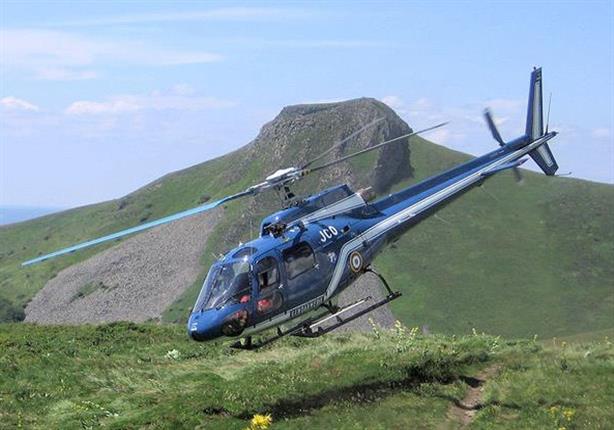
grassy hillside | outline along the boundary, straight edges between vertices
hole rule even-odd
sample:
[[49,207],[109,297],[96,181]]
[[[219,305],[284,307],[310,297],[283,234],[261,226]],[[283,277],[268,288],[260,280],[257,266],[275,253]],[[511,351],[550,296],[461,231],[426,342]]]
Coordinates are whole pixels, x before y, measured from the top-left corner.
[[177,428],[244,429],[255,414],[272,415],[271,429],[356,428],[384,429],[395,428],[426,428],[455,429],[460,425],[453,413],[454,404],[463,404],[469,386],[481,383],[474,378],[484,369],[491,369],[491,377],[483,383],[483,392],[470,428],[483,429],[513,428],[574,429],[606,429],[614,420],[614,347],[606,341],[574,345],[513,341],[477,334],[459,337],[423,337],[401,326],[392,331],[358,335],[334,335],[314,340],[289,339],[269,349],[253,352],[231,350],[221,344],[199,344],[188,341],[182,327],[118,323],[104,326],[51,327],[16,324],[0,324],[0,400],[0,428],[77,428],[154,429]]
[[[550,178],[526,171],[524,183],[519,185],[505,172],[446,207],[437,218],[431,218],[413,229],[378,258],[376,265],[404,295],[392,304],[396,316],[408,325],[426,325],[433,331],[448,333],[465,333],[473,328],[493,334],[550,337],[614,328],[614,191],[614,186],[567,178]],[[24,269],[18,265],[21,261],[75,242],[103,234],[195,205],[207,198],[216,198],[241,189],[268,174],[274,165],[292,165],[321,151],[335,138],[329,126],[316,129],[312,134],[293,128],[280,128],[274,139],[262,139],[228,155],[167,176],[120,200],[77,209],[0,229],[0,315],[19,317],[19,309],[58,271],[101,250],[104,246]],[[251,199],[226,206],[224,221],[218,225],[202,254],[203,276],[214,254],[223,251],[256,234],[260,218],[275,208],[275,195],[263,195],[257,202]],[[397,183],[394,188],[401,188],[467,159],[466,155],[417,138],[410,144],[414,178]],[[377,160],[375,153],[319,178],[310,178],[300,185],[299,191],[311,191],[337,182],[348,175],[355,185],[368,185]],[[200,288],[201,278],[197,280],[164,315],[166,321],[183,321]]]
[[[429,219],[410,231],[393,247],[387,250],[378,260],[378,267],[406,294],[392,305],[396,315],[408,324],[428,325],[432,330],[451,333],[469,330],[474,327],[488,332],[510,336],[558,336],[614,327],[614,238],[614,186],[567,178],[549,178],[540,174],[524,171],[524,183],[518,184],[506,173],[492,179],[442,210],[437,217]],[[412,146],[412,158],[418,179],[455,163],[465,156],[423,141]]]

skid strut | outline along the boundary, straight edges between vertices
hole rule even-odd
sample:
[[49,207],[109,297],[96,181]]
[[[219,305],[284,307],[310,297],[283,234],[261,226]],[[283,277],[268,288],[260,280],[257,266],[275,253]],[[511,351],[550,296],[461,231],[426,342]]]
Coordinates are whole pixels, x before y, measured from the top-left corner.
[[[312,338],[321,336],[334,330],[396,299],[401,296],[402,293],[393,291],[383,276],[368,266],[364,271],[364,273],[370,272],[377,276],[386,290],[386,297],[342,319],[343,314],[359,306],[372,300],[371,295],[339,309],[335,313],[305,326],[302,330],[294,334],[295,336],[308,337]],[[328,322],[335,318],[335,323],[323,328],[322,323]]]

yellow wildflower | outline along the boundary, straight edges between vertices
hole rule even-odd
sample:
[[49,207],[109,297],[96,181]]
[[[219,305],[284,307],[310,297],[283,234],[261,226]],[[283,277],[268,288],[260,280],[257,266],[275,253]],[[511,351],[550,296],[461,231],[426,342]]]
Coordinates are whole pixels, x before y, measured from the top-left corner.
[[557,406],[553,406],[549,408],[549,413],[552,415],[556,415],[558,413],[559,409],[559,407]]
[[563,415],[567,421],[571,421],[575,414],[575,411],[572,409],[564,409],[563,411]]
[[250,423],[250,427],[255,430],[263,430],[267,429],[270,425],[272,421],[272,418],[270,414],[264,415],[255,414]]

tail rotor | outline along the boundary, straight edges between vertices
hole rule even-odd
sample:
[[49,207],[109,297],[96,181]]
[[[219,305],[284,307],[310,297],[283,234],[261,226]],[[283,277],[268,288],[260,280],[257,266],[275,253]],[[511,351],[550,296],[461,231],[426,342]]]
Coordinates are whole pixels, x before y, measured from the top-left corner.
[[502,138],[496,126],[490,110],[487,107],[484,111],[484,117],[494,139],[498,142],[501,147],[505,146],[505,143]]
[[[486,108],[483,114],[486,122],[493,137],[498,143],[500,147],[505,147],[506,143],[502,138],[497,128],[490,109]],[[521,183],[523,182],[523,178],[520,171],[517,166],[512,168],[516,182]]]

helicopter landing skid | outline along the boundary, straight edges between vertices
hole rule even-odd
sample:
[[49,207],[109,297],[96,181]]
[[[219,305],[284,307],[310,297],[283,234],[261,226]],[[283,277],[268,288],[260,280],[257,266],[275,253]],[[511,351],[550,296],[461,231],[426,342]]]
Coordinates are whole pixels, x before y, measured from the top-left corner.
[[[393,291],[383,276],[368,266],[364,271],[364,273],[370,272],[377,276],[385,288],[387,293],[385,298],[345,318],[341,318],[341,315],[362,304],[372,299],[370,295],[342,308],[338,308],[336,312],[311,324],[303,326],[303,330],[293,334],[295,336],[313,338],[321,336],[334,330],[396,299],[403,294],[398,291]],[[334,324],[324,327],[320,326],[324,323],[333,319],[337,320]]]
[[[303,330],[293,334],[295,336],[311,338],[319,337],[332,331],[386,304],[402,295],[400,292],[392,292],[383,299],[345,318],[339,316],[357,306],[370,300],[370,296],[362,299],[354,303],[343,308],[335,314],[326,317],[308,326],[303,328]],[[321,327],[321,324],[334,318],[336,322],[326,327]]]
[[[290,335],[299,337],[314,338],[319,337],[336,329],[400,297],[402,293],[398,291],[393,291],[381,274],[368,267],[363,271],[375,274],[381,281],[387,292],[386,297],[379,301],[345,318],[340,317],[345,313],[371,300],[372,296],[368,296],[341,308],[327,304],[322,305],[327,311],[319,316],[306,320],[289,329],[284,331],[278,327],[276,335],[253,344],[251,336],[246,337],[243,342],[240,340],[231,345],[232,348],[248,350],[254,350],[260,348],[284,337]],[[335,319],[335,323],[325,327],[321,324]]]
[[242,340],[239,340],[230,345],[230,348],[246,350],[255,350],[267,345],[286,336],[295,334],[303,330],[311,324],[312,324],[319,319],[328,316],[328,311],[321,314],[314,318],[311,318],[303,321],[289,329],[283,331],[279,326],[277,329],[277,334],[268,338],[258,341],[257,343],[252,341],[252,337],[248,336]]

